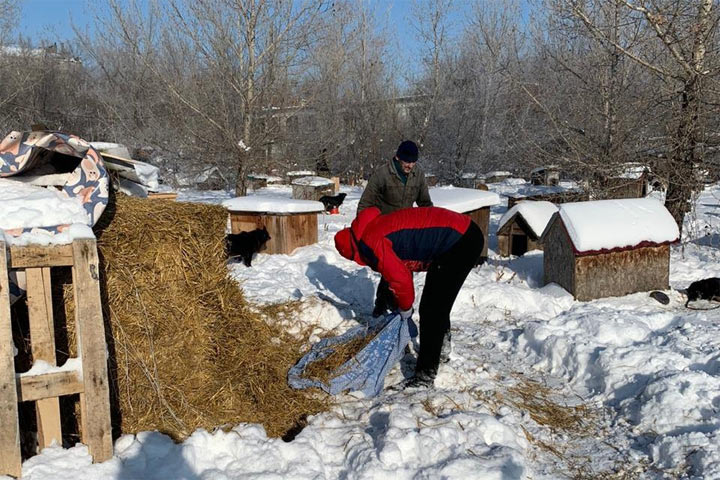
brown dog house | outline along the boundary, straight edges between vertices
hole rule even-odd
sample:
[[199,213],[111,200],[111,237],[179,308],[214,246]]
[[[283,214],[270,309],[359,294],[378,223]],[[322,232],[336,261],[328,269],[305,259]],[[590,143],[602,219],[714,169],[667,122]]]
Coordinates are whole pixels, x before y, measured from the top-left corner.
[[507,257],[511,255],[520,256],[531,250],[542,250],[540,238],[553,214],[558,210],[557,206],[550,202],[544,201],[521,201],[508,210],[500,220],[497,233],[499,255]]
[[549,166],[544,166],[533,169],[530,173],[530,180],[532,185],[537,185],[558,186],[560,179],[560,168],[556,165],[547,165]]
[[484,183],[496,183],[501,182],[511,177],[512,177],[512,173],[507,171],[492,171],[484,174]]
[[317,243],[318,239],[318,224],[317,215],[324,210],[323,204],[316,201],[291,199],[284,197],[263,196],[239,197],[228,200],[222,203],[229,210],[231,233],[246,232],[265,227],[271,238],[265,245],[264,253],[273,254],[291,254],[296,248]]
[[679,240],[679,230],[674,220],[663,204],[653,198],[604,200],[562,204],[550,220],[540,240],[544,248],[544,283],[557,283],[571,293],[577,300],[583,301],[612,296],[621,296],[636,292],[667,289],[669,285],[670,244]]
[[481,260],[487,259],[488,252],[488,240],[490,209],[493,206],[499,204],[500,199],[497,193],[487,191],[468,188],[444,187],[429,188],[429,192],[434,206],[469,215],[482,230],[484,239],[484,244],[481,256]]
[[303,200],[312,200],[317,201],[323,196],[334,196],[336,186],[334,181],[324,177],[312,176],[307,176],[296,179],[292,181],[292,194],[294,199]]

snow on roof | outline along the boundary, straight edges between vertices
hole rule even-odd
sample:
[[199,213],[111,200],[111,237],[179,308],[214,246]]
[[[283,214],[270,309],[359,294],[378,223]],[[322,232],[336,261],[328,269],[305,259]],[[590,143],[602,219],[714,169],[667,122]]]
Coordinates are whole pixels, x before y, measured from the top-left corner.
[[537,167],[531,170],[531,174],[534,173],[539,173],[546,170],[551,171],[560,169],[558,165],[546,165],[548,166],[543,166]]
[[484,177],[504,176],[511,176],[512,174],[511,172],[503,171],[490,171],[492,172],[487,172]]
[[321,202],[308,200],[303,200],[289,199],[286,197],[263,195],[261,196],[247,196],[234,198],[223,201],[222,205],[231,211],[254,212],[279,213],[304,213],[319,212],[324,210],[324,206]]
[[568,203],[559,205],[559,213],[577,253],[632,247],[645,242],[658,244],[676,241],[679,237],[679,229],[672,216],[662,203],[652,198],[624,199]]
[[11,237],[7,235],[5,239],[15,244],[39,243],[43,244],[54,243],[69,243],[74,238],[93,236],[89,227],[83,229],[90,221],[79,197],[71,198],[65,196],[59,191],[31,185],[8,179],[0,179],[0,229],[9,230],[39,227],[50,227],[58,225],[75,224],[80,224],[60,234],[55,234],[45,231],[40,231],[24,234],[19,237]]
[[461,178],[466,179],[473,179],[477,177],[477,173],[468,172],[461,174]]
[[304,170],[301,171],[291,171],[287,172],[288,177],[289,176],[311,176],[315,174],[316,173],[314,171]]
[[499,195],[493,192],[467,188],[449,187],[437,187],[429,189],[430,196],[435,206],[445,208],[456,212],[463,213],[478,209],[483,207],[487,207],[499,204],[500,200]]
[[328,178],[316,176],[307,176],[296,179],[291,182],[292,185],[307,186],[316,186],[331,185],[335,183]]
[[280,177],[267,174],[255,173],[251,173],[246,176],[250,179],[263,179],[270,183],[273,182],[278,182],[282,181],[282,178]]
[[521,201],[516,204],[503,215],[499,221],[498,230],[500,230],[516,213],[522,217],[528,225],[536,237],[540,237],[544,231],[553,214],[558,211],[558,207],[553,203],[546,201]]
[[644,165],[637,163],[628,163],[623,165],[622,169],[617,178],[633,179],[637,179],[641,178],[644,173],[650,169]]

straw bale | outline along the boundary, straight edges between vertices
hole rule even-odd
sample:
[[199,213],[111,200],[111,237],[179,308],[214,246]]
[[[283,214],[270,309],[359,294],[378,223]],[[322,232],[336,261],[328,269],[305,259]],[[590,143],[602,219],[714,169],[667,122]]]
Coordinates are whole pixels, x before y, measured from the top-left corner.
[[[105,320],[109,323],[112,385],[120,416],[116,420],[123,433],[158,429],[180,441],[198,428],[212,429],[244,422],[262,423],[270,437],[283,435],[310,415],[326,409],[330,400],[291,389],[287,384],[287,371],[297,360],[306,338],[291,337],[272,318],[288,311],[288,306],[263,308],[248,303],[237,283],[228,277],[224,249],[224,240],[227,212],[223,207],[118,196],[96,227],[101,265],[101,280]],[[65,314],[70,319],[73,307],[70,289],[65,288]]]

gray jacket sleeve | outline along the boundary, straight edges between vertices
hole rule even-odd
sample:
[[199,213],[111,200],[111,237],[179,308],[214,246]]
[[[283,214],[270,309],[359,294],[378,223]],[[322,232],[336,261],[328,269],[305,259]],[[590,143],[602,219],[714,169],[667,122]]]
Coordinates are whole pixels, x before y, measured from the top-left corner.
[[380,200],[383,188],[381,176],[377,170],[370,177],[367,185],[362,194],[358,204],[357,213],[367,208],[375,206],[379,208],[380,206]]
[[420,187],[416,201],[416,204],[420,207],[425,207],[434,206],[430,196],[427,182],[423,173],[421,178]]

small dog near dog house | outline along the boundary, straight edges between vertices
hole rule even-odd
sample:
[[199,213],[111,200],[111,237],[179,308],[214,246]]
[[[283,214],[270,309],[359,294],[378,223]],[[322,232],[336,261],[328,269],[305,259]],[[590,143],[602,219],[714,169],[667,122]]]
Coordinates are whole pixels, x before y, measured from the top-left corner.
[[253,255],[261,250],[267,241],[271,239],[266,227],[247,232],[242,232],[238,234],[228,234],[226,238],[226,250],[229,258],[237,257],[241,257],[244,263],[247,267],[251,267],[251,263]]
[[340,193],[334,196],[327,196],[327,195],[320,197],[319,201],[323,203],[325,210],[329,212],[335,208],[339,208],[339,207],[343,202],[347,194],[345,193]]
[[686,293],[687,295],[686,307],[691,301],[700,300],[706,300],[711,301],[720,299],[720,278],[716,277],[712,277],[692,282],[687,289]]

